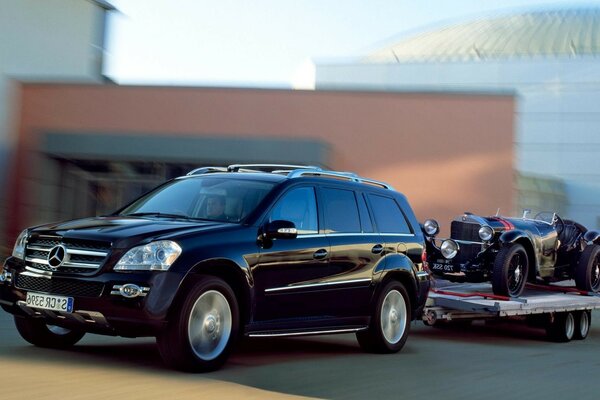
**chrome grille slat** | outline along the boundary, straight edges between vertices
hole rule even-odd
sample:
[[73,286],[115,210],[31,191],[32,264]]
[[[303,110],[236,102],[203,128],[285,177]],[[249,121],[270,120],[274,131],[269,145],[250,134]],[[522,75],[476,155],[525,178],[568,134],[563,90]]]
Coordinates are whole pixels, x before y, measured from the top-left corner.
[[[72,274],[88,274],[100,268],[109,253],[111,245],[110,243],[98,242],[69,238],[42,236],[31,238],[26,247],[26,261],[29,266],[36,269],[45,271]],[[57,269],[50,265],[47,258],[53,248],[62,244],[66,251],[66,256],[62,264]]]

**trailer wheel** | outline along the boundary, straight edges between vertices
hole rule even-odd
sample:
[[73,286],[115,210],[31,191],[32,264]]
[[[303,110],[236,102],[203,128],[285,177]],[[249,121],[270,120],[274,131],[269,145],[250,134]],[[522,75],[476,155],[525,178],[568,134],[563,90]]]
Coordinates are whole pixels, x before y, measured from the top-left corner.
[[560,312],[551,317],[546,329],[548,338],[553,341],[558,342],[568,342],[574,338],[576,330],[576,322],[574,314],[571,312]]
[[584,340],[588,335],[591,323],[591,312],[587,309],[576,314],[575,321],[575,326],[574,339],[580,340]]
[[519,244],[513,244],[501,249],[498,253],[494,262],[492,278],[492,286],[494,294],[512,297],[516,297],[520,296],[524,289],[527,280],[529,263],[525,248]]
[[593,292],[598,292],[600,289],[600,246],[594,244],[586,247],[581,254],[579,261],[575,268],[574,278],[578,289]]

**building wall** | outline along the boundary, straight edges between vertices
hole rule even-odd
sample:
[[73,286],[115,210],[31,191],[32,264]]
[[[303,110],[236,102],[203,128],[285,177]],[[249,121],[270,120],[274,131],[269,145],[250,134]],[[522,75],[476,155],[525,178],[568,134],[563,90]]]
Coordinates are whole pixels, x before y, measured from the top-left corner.
[[[316,69],[316,89],[359,88],[373,90],[392,91],[412,89],[417,90],[503,90],[516,92],[516,134],[514,139],[516,172],[523,175],[539,176],[564,182],[566,217],[576,220],[594,228],[600,215],[600,141],[600,62],[597,57],[575,56],[568,58],[517,58],[502,61],[487,60],[456,62],[405,63],[391,64],[340,64],[318,65]],[[530,204],[526,197],[531,188],[518,188],[523,202],[517,206]]]
[[[0,187],[5,187],[9,160],[14,151],[14,128],[18,106],[15,102],[17,94],[12,89],[16,81],[59,81],[102,82],[101,74],[106,6],[89,0],[0,0]],[[4,224],[7,201],[5,191],[0,191],[0,248],[5,241],[4,235],[6,228]]]
[[[97,134],[122,134],[138,136],[141,144],[148,137],[181,137],[276,140],[313,141],[326,144],[329,149],[325,165],[332,168],[353,171],[368,177],[388,182],[409,197],[419,218],[436,217],[443,221],[465,210],[492,214],[498,208],[512,208],[512,151],[514,105],[512,96],[494,95],[350,92],[111,86],[26,84],[22,86],[18,160],[13,169],[15,195],[11,201],[10,228],[13,236],[25,226],[44,222],[37,212],[46,202],[39,194],[52,177],[45,178],[49,157],[42,148],[43,137],[52,132],[76,135]],[[262,162],[285,161],[287,155],[280,152]]]

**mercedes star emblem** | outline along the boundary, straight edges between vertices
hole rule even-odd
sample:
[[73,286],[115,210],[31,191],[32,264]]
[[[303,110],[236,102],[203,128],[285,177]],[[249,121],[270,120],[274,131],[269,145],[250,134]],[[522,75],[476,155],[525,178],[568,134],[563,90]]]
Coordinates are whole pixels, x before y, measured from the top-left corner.
[[53,268],[57,268],[62,265],[65,260],[67,255],[67,251],[65,247],[61,245],[59,245],[52,248],[49,253],[47,259],[49,266]]

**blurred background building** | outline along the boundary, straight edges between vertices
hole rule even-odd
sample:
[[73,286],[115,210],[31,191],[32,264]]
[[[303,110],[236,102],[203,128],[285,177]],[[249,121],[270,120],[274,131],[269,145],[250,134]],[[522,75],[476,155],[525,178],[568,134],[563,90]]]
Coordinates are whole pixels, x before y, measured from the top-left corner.
[[[359,59],[316,63],[316,90],[376,90],[390,92],[406,90],[494,90],[507,90],[516,92],[515,135],[514,140],[515,162],[515,205],[517,209],[555,210],[590,227],[600,227],[600,8],[563,9],[556,9],[514,14],[502,14],[401,35],[399,39]],[[474,141],[481,141],[481,132],[472,132]],[[519,210],[503,210],[508,213]]]
[[314,90],[256,89],[116,85],[102,75],[106,22],[114,8],[104,1],[84,0],[0,0],[0,38],[0,75],[0,182],[6,190],[0,191],[0,256],[7,253],[16,234],[26,226],[57,220],[109,213],[162,181],[185,173],[196,166],[261,162],[314,164],[346,170],[388,182],[409,196],[420,219],[433,216],[444,222],[464,211],[512,214],[523,208],[558,211],[589,226],[599,226],[598,151],[600,147],[600,57],[600,12],[596,9],[557,10],[495,16],[406,34],[368,55],[352,60],[317,62]]

